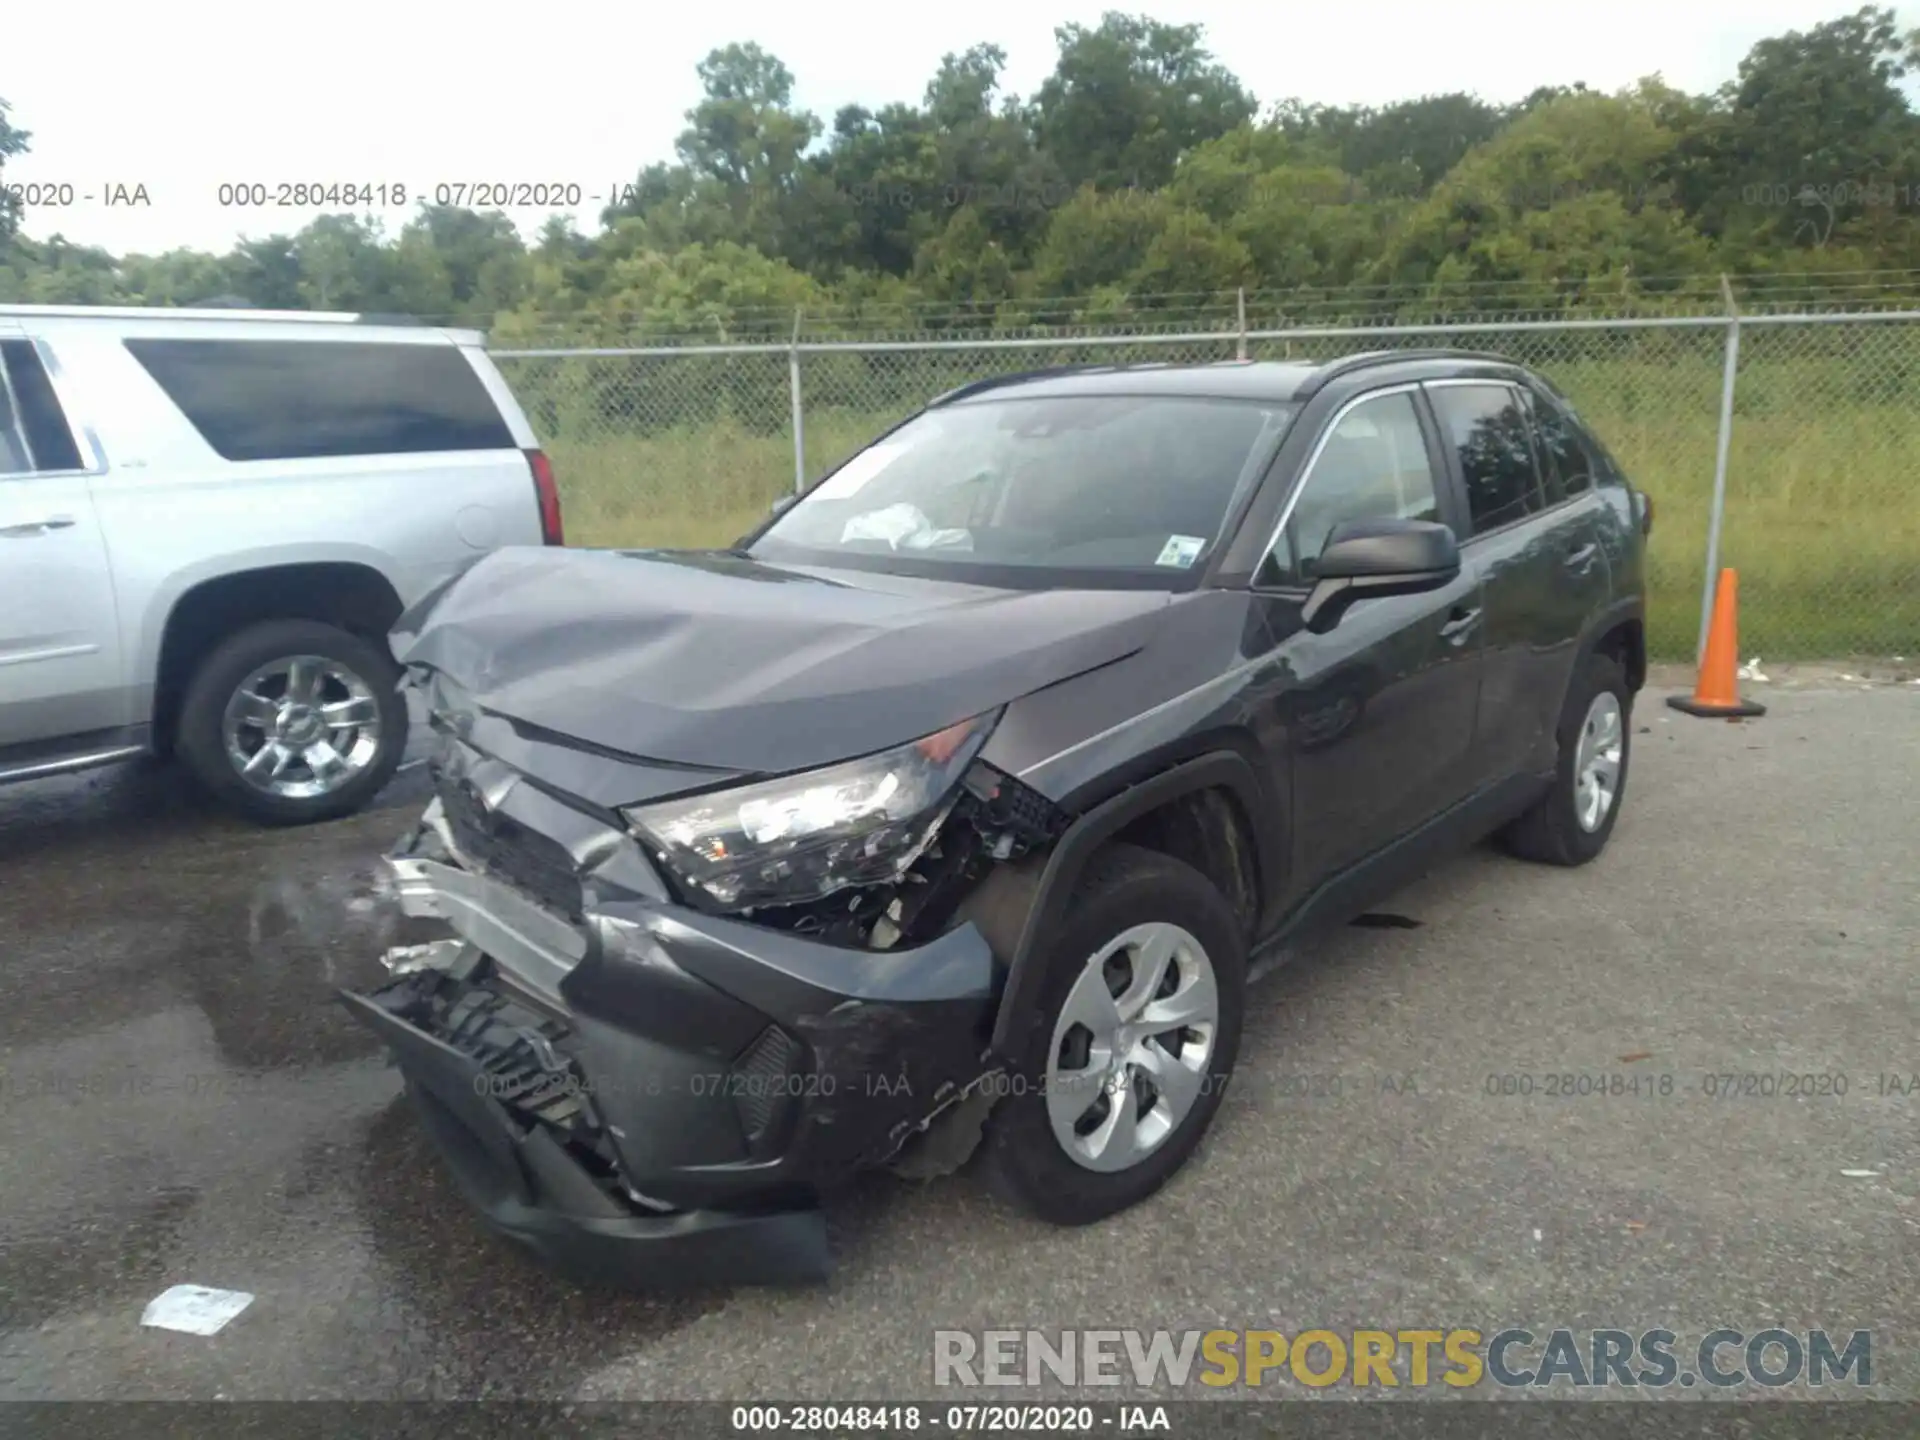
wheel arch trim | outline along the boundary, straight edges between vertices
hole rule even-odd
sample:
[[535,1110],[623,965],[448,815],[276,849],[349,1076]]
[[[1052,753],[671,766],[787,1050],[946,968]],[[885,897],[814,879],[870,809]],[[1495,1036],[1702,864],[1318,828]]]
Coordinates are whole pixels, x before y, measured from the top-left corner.
[[1263,795],[1251,763],[1233,750],[1216,750],[1175,765],[1113,796],[1082,814],[1062,835],[1049,854],[1015,944],[993,1027],[989,1054],[1003,1064],[1014,1061],[1032,1028],[1040,1023],[1036,1002],[1045,977],[1044,937],[1057,923],[1093,855],[1133,820],[1172,801],[1210,788],[1224,788],[1234,795],[1251,816],[1259,815]]
[[[1646,665],[1644,604],[1638,595],[1630,595],[1618,599],[1593,613],[1588,619],[1580,634],[1573,675],[1577,677],[1588,658],[1596,652],[1602,637],[1624,624],[1638,623],[1642,630],[1639,660],[1640,686],[1644,686]],[[1630,666],[1629,687],[1634,689],[1633,678]]]

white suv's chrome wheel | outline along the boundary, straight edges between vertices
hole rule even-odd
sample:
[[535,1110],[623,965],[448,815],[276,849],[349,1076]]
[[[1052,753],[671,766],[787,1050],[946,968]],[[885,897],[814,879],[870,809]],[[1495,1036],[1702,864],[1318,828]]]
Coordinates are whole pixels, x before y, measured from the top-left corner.
[[1055,1027],[1045,1078],[1047,1111],[1056,1140],[1076,1163],[1095,1172],[1115,1172],[1135,1165],[1158,1149],[1189,1115],[1207,1082],[1218,1027],[1220,1003],[1212,962],[1198,940],[1185,929],[1165,922],[1131,927],[1090,956],[1066,998]]
[[224,710],[222,732],[226,753],[237,774],[252,788],[274,796],[297,800],[332,794],[372,765],[382,740],[380,710],[369,682],[339,661],[318,655],[297,655],[276,659],[253,670],[233,693]]

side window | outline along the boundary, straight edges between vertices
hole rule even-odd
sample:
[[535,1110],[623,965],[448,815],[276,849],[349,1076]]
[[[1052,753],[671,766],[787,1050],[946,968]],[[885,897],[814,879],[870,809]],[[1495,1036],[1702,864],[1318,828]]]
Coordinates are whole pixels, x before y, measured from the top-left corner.
[[[30,473],[35,469],[12,399],[11,386],[0,383],[0,477]],[[0,382],[4,381],[4,371],[0,369]]]
[[1346,411],[1334,425],[1313,463],[1282,534],[1262,565],[1256,582],[1265,585],[1310,584],[1315,577],[1317,560],[1333,530],[1346,521],[1397,518],[1438,521],[1439,511],[1435,480],[1412,393],[1400,392],[1366,400]]
[[1544,509],[1546,502],[1534,461],[1526,419],[1516,390],[1506,384],[1431,385],[1429,393],[1447,441],[1457,454],[1465,484],[1474,531],[1480,534]]
[[513,449],[513,436],[471,364],[456,346],[349,341],[197,340],[136,338],[123,343],[218,454],[232,461]]
[[1563,410],[1548,398],[1537,393],[1530,396],[1535,432],[1540,444],[1543,466],[1547,469],[1550,496],[1556,481],[1560,495],[1570,497],[1587,491],[1594,483],[1595,466],[1589,449],[1577,428]]
[[71,431],[32,342],[25,339],[0,339],[0,474],[75,470],[81,468],[80,456]]

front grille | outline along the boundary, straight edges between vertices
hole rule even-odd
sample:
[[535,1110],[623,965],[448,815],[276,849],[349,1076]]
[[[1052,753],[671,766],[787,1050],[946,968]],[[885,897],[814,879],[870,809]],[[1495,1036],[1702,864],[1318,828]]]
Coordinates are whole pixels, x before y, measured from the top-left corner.
[[442,776],[436,786],[453,843],[462,856],[490,875],[520,889],[536,901],[578,923],[583,917],[584,901],[582,887],[572,857],[557,841],[530,829],[506,815],[487,811],[467,787]]

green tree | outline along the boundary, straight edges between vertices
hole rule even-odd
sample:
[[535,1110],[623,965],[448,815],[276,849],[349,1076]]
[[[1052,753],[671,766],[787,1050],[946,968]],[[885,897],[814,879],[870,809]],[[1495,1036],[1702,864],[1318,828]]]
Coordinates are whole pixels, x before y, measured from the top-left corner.
[[408,313],[481,319],[516,307],[529,281],[527,251],[512,221],[498,211],[481,214],[459,207],[424,206],[402,229],[396,249],[395,298]]
[[1034,120],[1038,142],[1054,159],[1068,184],[1154,189],[1168,181],[1181,153],[1248,120],[1255,114],[1255,101],[1230,71],[1214,60],[1202,43],[1202,26],[1164,24],[1145,17],[1109,11],[1094,29],[1070,23],[1055,30],[1059,53],[1056,65],[1035,96]]
[[1466,283],[1583,280],[1606,283],[1630,274],[1663,277],[1712,269],[1714,253],[1662,189],[1650,188],[1645,177],[1666,173],[1679,139],[1640,94],[1621,95],[1573,94],[1541,104],[1467,155],[1395,231],[1371,278],[1396,285],[1427,285],[1446,292]]
[[1321,142],[1342,171],[1363,181],[1370,195],[1426,195],[1469,150],[1495,136],[1509,118],[1508,113],[1469,94],[1459,92],[1424,96],[1379,107],[1358,106],[1330,107],[1287,101],[1276,107],[1275,120],[1281,132],[1297,140]]
[[930,298],[970,306],[991,305],[1013,297],[1017,275],[1011,257],[993,236],[992,227],[976,207],[964,204],[952,212],[943,231],[924,244],[916,255],[914,277]]
[[349,215],[321,215],[294,236],[294,255],[299,268],[302,309],[387,312],[395,308],[391,293],[392,251],[383,244],[379,227]]
[[875,111],[852,105],[836,113],[831,143],[812,168],[817,187],[812,223],[819,228],[809,254],[797,259],[829,274],[841,267],[875,269],[898,276],[911,270],[917,248],[939,230],[937,137],[925,114],[911,105],[892,104]]
[[[0,99],[0,175],[4,174],[5,163],[7,159],[26,153],[29,147],[30,134],[11,125],[8,119],[10,107],[4,99]],[[5,246],[17,232],[20,206],[14,196],[4,186],[0,186],[0,254],[4,253]]]
[[1375,199],[1361,182],[1339,168],[1324,137],[1279,124],[1247,125],[1194,149],[1183,160],[1167,193],[1175,200],[1205,213],[1245,248],[1251,267],[1250,284],[1274,288],[1347,284],[1376,255],[1390,224],[1406,208],[1404,202]]
[[238,290],[227,258],[189,249],[179,248],[156,255],[131,254],[123,258],[119,266],[128,302],[142,305],[190,307]]
[[1716,98],[1714,120],[1696,133],[1691,154],[1694,210],[1703,231],[1735,239],[1743,251],[1779,245],[1819,246],[1876,204],[1877,192],[1894,193],[1910,182],[1920,151],[1920,126],[1899,85],[1912,68],[1917,32],[1901,32],[1893,10],[1868,6],[1842,18],[1757,42]]
[[305,305],[300,256],[293,236],[274,235],[259,239],[239,241],[228,259],[233,291],[258,307],[274,309],[300,309]]
[[1166,227],[1174,206],[1169,196],[1147,191],[1098,192],[1089,184],[1055,211],[1035,257],[1032,275],[1033,294],[1045,300],[1070,299],[1122,283],[1145,262],[1154,242]]
[[1050,210],[1073,192],[1055,159],[1037,145],[1029,109],[1017,96],[1001,93],[1000,80],[1006,57],[998,46],[976,45],[961,54],[947,54],[925,92],[925,109],[934,127],[937,192],[940,205],[949,212],[968,206],[976,211],[995,245],[1014,265],[1025,265],[1046,229]]
[[0,271],[0,299],[43,304],[107,305],[125,303],[128,299],[117,260],[102,248],[73,244],[57,234],[42,242],[16,236],[8,253],[0,253],[6,264]]

